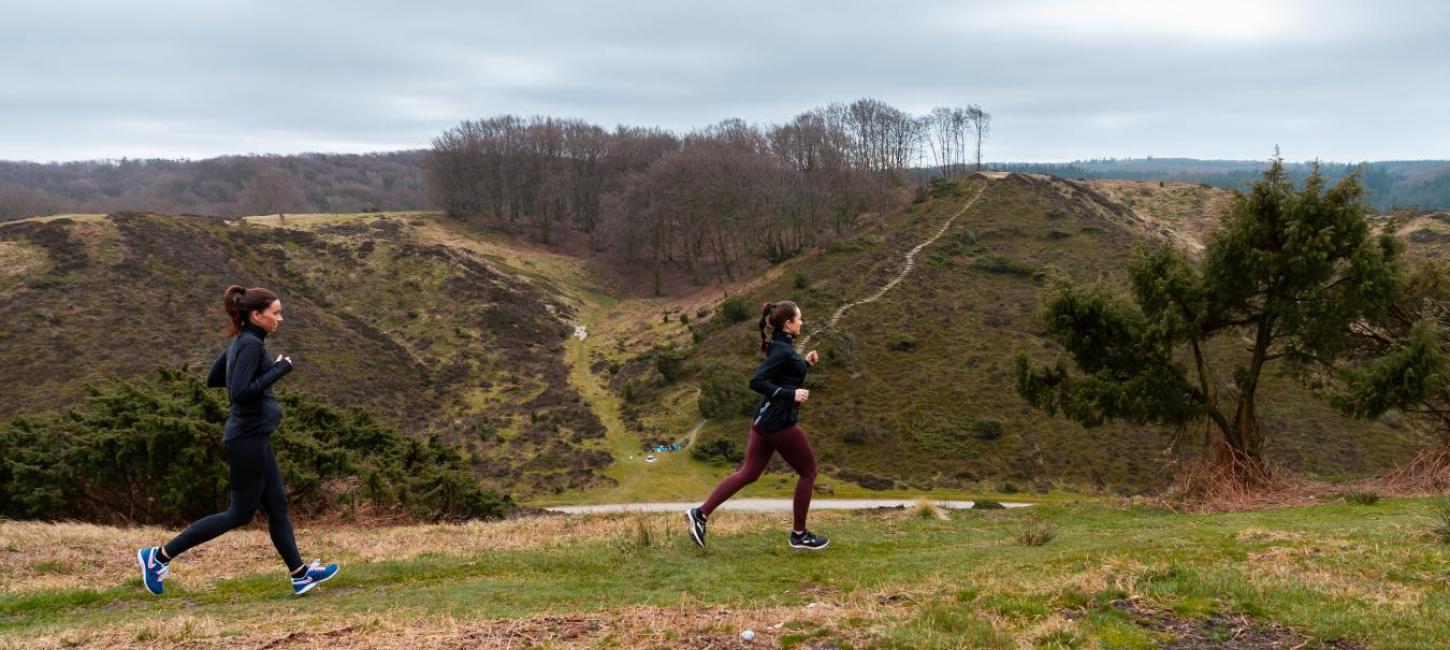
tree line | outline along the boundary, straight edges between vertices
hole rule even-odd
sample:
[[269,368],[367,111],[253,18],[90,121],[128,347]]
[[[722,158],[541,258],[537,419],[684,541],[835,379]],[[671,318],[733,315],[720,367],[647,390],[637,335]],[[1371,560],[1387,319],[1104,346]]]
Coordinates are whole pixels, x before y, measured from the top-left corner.
[[225,156],[202,160],[138,159],[100,160],[54,163],[0,161],[0,220],[59,213],[104,213],[122,211],[201,214],[227,217],[284,212],[351,212],[429,209],[423,176],[422,150],[370,154],[321,154]]
[[866,98],[807,111],[784,123],[760,127],[734,118],[680,135],[662,129],[621,126],[611,130],[580,120],[506,115],[463,122],[436,137],[426,159],[428,186],[434,205],[457,217],[524,229],[543,242],[555,241],[569,229],[587,233],[596,251],[606,251],[652,269],[657,292],[665,269],[681,268],[696,282],[734,278],[760,260],[778,262],[851,229],[860,213],[887,210],[904,199],[899,190],[910,171],[928,158],[946,176],[960,174],[973,159],[980,166],[982,142],[989,132],[991,116],[977,106],[939,108],[917,117],[879,100]]

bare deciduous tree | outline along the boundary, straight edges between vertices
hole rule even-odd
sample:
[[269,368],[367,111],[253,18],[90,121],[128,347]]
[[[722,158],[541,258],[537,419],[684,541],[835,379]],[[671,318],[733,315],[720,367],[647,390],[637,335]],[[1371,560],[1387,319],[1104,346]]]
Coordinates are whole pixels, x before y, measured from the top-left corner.
[[805,112],[789,122],[762,129],[733,118],[678,137],[663,130],[621,127],[611,132],[579,120],[506,116],[464,122],[437,137],[427,159],[430,189],[437,204],[455,216],[485,220],[505,228],[521,224],[547,243],[565,226],[590,234],[594,251],[613,248],[620,256],[651,268],[656,293],[661,290],[664,271],[676,263],[696,283],[736,277],[750,263],[782,261],[821,241],[825,233],[847,234],[860,213],[890,208],[907,170],[918,163],[929,130],[946,154],[944,169],[966,161],[968,109],[945,109],[945,118],[916,117],[873,98]]
[[975,155],[976,167],[977,171],[982,171],[982,144],[990,131],[991,115],[976,105],[970,105],[966,110],[975,140]]
[[278,167],[270,167],[260,171],[251,179],[245,183],[237,200],[240,211],[245,214],[284,214],[290,212],[307,211],[311,209],[306,196],[292,175],[285,170]]

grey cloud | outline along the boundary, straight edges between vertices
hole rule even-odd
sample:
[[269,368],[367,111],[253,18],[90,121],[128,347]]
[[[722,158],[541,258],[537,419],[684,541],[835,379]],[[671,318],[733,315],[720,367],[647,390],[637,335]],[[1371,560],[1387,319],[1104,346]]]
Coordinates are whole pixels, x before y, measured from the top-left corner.
[[[504,113],[569,115],[605,124],[643,124],[685,130],[732,116],[769,124],[830,101],[873,96],[918,113],[938,104],[979,103],[996,116],[987,156],[994,159],[1037,160],[1140,155],[1261,158],[1278,143],[1291,158],[1357,159],[1450,157],[1450,124],[1446,124],[1449,6],[1444,3],[1275,3],[1278,13],[1265,19],[1253,3],[1223,1],[1211,3],[976,3],[752,2],[506,3],[441,2],[412,6],[381,2],[255,3],[20,3],[8,7],[0,31],[0,158],[41,160],[148,155],[196,157],[237,152],[356,151],[426,146],[434,135],[461,119]],[[1184,16],[1162,10],[1162,6],[1192,6]]]

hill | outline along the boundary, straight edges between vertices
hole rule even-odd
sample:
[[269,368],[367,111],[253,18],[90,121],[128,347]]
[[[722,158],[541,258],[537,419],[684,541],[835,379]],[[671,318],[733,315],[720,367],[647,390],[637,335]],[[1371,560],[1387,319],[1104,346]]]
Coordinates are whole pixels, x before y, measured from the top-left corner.
[[[1162,468],[1198,444],[1203,432],[1158,430],[1115,424],[1089,430],[1029,409],[1015,394],[1009,361],[1021,349],[1046,360],[1059,354],[1042,337],[1037,317],[1042,298],[1059,282],[1097,283],[1125,291],[1124,263],[1136,244],[1169,241],[1195,247],[1229,197],[1226,192],[1194,185],[1072,181],[1048,176],[1009,174],[940,186],[930,199],[821,252],[793,261],[775,277],[741,291],[747,317],[740,323],[671,324],[673,339],[652,334],[654,341],[670,341],[683,357],[681,377],[671,384],[657,370],[659,352],[645,352],[618,371],[622,394],[637,401],[646,435],[668,438],[701,413],[712,420],[700,433],[700,446],[729,452],[742,442],[748,422],[740,415],[752,398],[741,386],[756,361],[753,349],[758,305],[770,300],[793,299],[802,306],[812,340],[804,347],[821,349],[824,361],[807,380],[814,393],[802,416],[826,472],[870,487],[909,489],[993,487],[1004,492],[1051,488],[1144,490],[1162,486],[1170,474]],[[1420,439],[1396,420],[1364,422],[1346,420],[1283,377],[1272,377],[1262,411],[1271,439],[1269,457],[1293,470],[1329,479],[1375,473],[1405,459]],[[878,301],[848,311],[830,331],[815,331],[839,305],[867,296],[900,271],[904,252],[928,237],[983,186],[981,198],[920,254],[910,275]]]
[[1405,240],[1416,254],[1429,258],[1443,259],[1446,251],[1443,244],[1450,242],[1450,211],[1408,211],[1404,213],[1389,216],[1378,221],[1384,224],[1394,224],[1398,236]]
[[[462,449],[485,482],[536,504],[697,498],[738,459],[747,428],[743,412],[753,400],[743,384],[756,362],[754,322],[766,300],[794,299],[804,308],[811,347],[820,347],[824,361],[808,380],[814,396],[803,414],[825,474],[819,489],[847,497],[875,490],[899,496],[929,489],[948,495],[1085,489],[1133,492],[1162,488],[1172,473],[1164,469],[1195,449],[1203,433],[1111,425],[1091,430],[1036,412],[1016,397],[1009,362],[1020,349],[1055,358],[1037,320],[1040,302],[1060,281],[1089,282],[1124,290],[1123,264],[1135,245],[1171,242],[1196,250],[1231,196],[1227,191],[1185,182],[1077,181],[1044,175],[993,173],[935,185],[906,211],[861,217],[854,234],[721,286],[694,286],[680,267],[670,295],[650,298],[634,274],[579,246],[545,247],[430,213],[288,215],[228,220],[139,214],[24,220],[0,226],[0,308],[11,316],[0,346],[0,420],[23,411],[65,409],[81,395],[85,383],[148,373],[154,365],[202,365],[223,346],[215,295],[231,280],[277,288],[289,320],[272,344],[300,364],[285,389],[312,392],[337,405],[362,407],[411,435],[440,437]],[[1285,378],[1271,377],[1262,410],[1270,436],[1269,458],[1295,471],[1332,480],[1375,474],[1407,459],[1423,440],[1398,417],[1372,423],[1346,420]],[[833,311],[877,292],[897,275],[902,280],[874,302],[850,308],[828,331],[818,331]],[[788,491],[789,475],[780,472],[750,489],[758,494]],[[1419,229],[1401,232],[1413,243],[1443,223],[1421,214]],[[645,458],[656,445],[676,442],[688,449]],[[906,275],[904,253],[928,241]],[[1437,255],[1438,243],[1413,244],[1420,254]]]
[[585,443],[602,435],[602,425],[569,384],[563,352],[576,302],[569,293],[587,285],[587,276],[556,260],[557,272],[570,274],[567,290],[541,271],[523,266],[514,250],[468,234],[460,225],[427,214],[395,213],[354,217],[289,217],[286,227],[275,227],[278,217],[237,221],[127,213],[80,219],[28,220],[0,226],[0,309],[10,315],[0,335],[0,383],[5,393],[0,419],[25,411],[63,409],[77,402],[86,383],[145,374],[157,365],[204,369],[225,345],[219,308],[220,290],[231,282],[276,288],[282,296],[287,323],[268,345],[293,357],[298,366],[285,388],[315,393],[340,406],[362,408],[413,435],[438,435],[469,452],[475,469],[493,485],[527,493],[594,485],[611,458]]
[[[1107,179],[1198,183],[1220,188],[1241,190],[1257,179],[1268,166],[1267,161],[1215,160],[1152,157],[1141,159],[1101,159],[1060,163],[999,163],[992,168],[1029,173],[1044,173],[1082,179]],[[1355,164],[1324,162],[1321,169],[1332,182],[1363,165],[1362,181],[1367,191],[1366,201],[1381,211],[1409,208],[1437,210],[1450,209],[1450,160],[1424,160],[1420,161],[1378,161]],[[1292,178],[1301,183],[1310,170],[1310,163],[1291,163],[1286,166]]]

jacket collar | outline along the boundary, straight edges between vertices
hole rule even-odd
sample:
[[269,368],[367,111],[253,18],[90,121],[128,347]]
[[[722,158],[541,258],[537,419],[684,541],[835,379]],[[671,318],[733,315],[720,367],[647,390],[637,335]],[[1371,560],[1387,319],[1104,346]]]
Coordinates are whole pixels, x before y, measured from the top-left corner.
[[267,335],[266,331],[247,320],[243,326],[241,332],[250,333],[259,338],[264,340]]
[[772,337],[772,341],[780,341],[789,344],[793,344],[795,337],[782,329],[773,330]]

